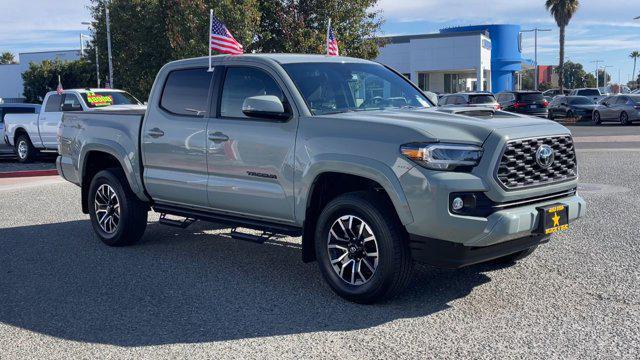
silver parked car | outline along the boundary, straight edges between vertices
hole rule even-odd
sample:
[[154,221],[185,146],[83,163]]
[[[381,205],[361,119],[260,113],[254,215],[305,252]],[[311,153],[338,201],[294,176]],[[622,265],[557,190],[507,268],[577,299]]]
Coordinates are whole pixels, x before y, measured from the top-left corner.
[[632,122],[640,120],[640,95],[633,94],[629,95],[624,95],[610,96],[603,99],[594,110],[593,115],[593,120],[594,124],[599,124],[605,121],[617,121],[624,125],[630,125]]
[[441,97],[438,102],[438,106],[443,106],[450,107],[448,106],[479,107],[484,107],[494,109],[500,109],[500,106],[493,94],[484,92],[460,92],[462,93],[448,94]]

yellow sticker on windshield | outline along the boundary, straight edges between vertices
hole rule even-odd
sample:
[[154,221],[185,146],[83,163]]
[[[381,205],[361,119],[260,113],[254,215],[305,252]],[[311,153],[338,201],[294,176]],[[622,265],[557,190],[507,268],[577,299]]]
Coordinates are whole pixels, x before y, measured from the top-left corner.
[[108,106],[113,104],[113,97],[110,95],[101,95],[93,93],[88,93],[87,96],[87,102],[92,105],[97,107],[102,106]]

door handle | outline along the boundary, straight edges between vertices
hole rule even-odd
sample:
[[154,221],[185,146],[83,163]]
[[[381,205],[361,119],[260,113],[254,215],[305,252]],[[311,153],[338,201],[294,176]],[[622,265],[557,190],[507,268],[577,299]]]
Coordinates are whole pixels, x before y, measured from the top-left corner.
[[209,133],[209,140],[213,141],[214,143],[218,143],[228,141],[229,139],[230,138],[226,135],[220,132],[216,132],[214,133]]
[[165,132],[160,129],[156,127],[157,128],[150,129],[147,134],[153,138],[158,138],[164,136]]

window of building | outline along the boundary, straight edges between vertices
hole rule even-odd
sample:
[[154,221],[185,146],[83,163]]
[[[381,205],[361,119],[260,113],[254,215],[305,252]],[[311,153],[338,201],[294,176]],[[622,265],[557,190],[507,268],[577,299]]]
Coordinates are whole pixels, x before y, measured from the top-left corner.
[[428,91],[429,89],[429,79],[430,81],[429,74],[427,73],[419,73],[418,76],[418,85],[420,89],[424,91]]
[[206,68],[200,68],[196,69],[178,70],[171,72],[168,76],[163,89],[160,105],[165,110],[177,115],[192,116],[204,116],[207,112],[209,106],[208,97],[212,73],[208,72]]
[[246,67],[232,67],[227,70],[223,88],[220,109],[220,114],[224,117],[248,118],[242,111],[242,107],[245,99],[249,97],[261,95],[272,95],[277,97],[284,102],[284,95],[281,89],[275,80],[268,74],[264,71],[256,68]]

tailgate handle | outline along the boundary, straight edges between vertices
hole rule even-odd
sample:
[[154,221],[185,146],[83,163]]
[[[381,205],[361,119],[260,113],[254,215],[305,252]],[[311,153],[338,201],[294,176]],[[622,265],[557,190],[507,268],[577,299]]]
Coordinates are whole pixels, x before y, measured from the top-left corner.
[[164,136],[165,132],[160,129],[156,127],[157,128],[150,129],[147,134],[153,138],[158,138]]
[[230,138],[226,135],[220,132],[217,132],[213,133],[209,133],[209,139],[214,142],[216,143],[228,141],[229,139]]

